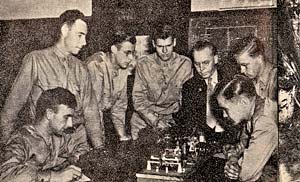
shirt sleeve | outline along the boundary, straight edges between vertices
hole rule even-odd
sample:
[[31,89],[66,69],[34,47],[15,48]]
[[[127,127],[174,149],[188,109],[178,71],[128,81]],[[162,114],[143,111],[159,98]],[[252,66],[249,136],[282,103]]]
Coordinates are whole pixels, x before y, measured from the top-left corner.
[[[125,119],[128,102],[127,93],[127,86],[123,88],[120,96],[113,105],[111,109],[112,119],[112,121],[119,135],[121,140],[126,136]],[[127,81],[126,79],[125,81]]]
[[4,107],[1,114],[1,127],[3,135],[4,135],[2,141],[7,140],[13,128],[13,120],[15,120],[16,119],[19,112],[22,108],[25,103],[26,103],[33,86],[37,78],[37,69],[36,60],[37,58],[33,53],[26,55],[23,60],[23,63],[17,76],[14,82],[9,95],[7,99]]
[[86,121],[85,125],[86,127],[87,135],[90,140],[94,148],[102,147],[104,144],[104,126],[102,118],[100,116],[99,110],[98,108],[96,96],[94,90],[92,89],[92,85],[90,77],[88,73],[87,68],[82,75],[81,84],[81,95],[83,106],[84,117]]
[[140,67],[139,62],[136,67],[135,79],[134,83],[132,96],[133,98],[133,104],[135,109],[138,113],[145,121],[146,123],[150,125],[154,125],[157,123],[158,119],[158,118],[153,111],[149,109],[152,104],[153,106],[153,103],[149,101],[149,100],[147,97],[147,93],[148,91],[145,78],[144,77],[143,72]]
[[278,95],[277,91],[278,93],[277,84],[277,68],[273,69],[270,75],[270,79],[267,86],[268,90],[267,88],[268,94],[267,92],[267,97],[274,101],[277,101],[277,96],[278,98],[277,93]]
[[78,161],[80,156],[88,152],[89,150],[89,146],[87,142],[87,137],[85,129],[82,125],[78,127],[76,132],[72,133],[69,137],[67,143],[68,151],[71,153],[68,155],[76,159],[74,162],[76,162]]
[[6,148],[5,159],[0,168],[0,181],[2,182],[21,181],[27,182],[32,181],[46,181],[44,182],[50,181],[50,171],[41,171],[38,167],[33,165],[29,160],[30,160],[30,147],[28,144],[27,146],[25,141],[19,138],[17,138],[8,144]]
[[99,108],[100,111],[101,109],[101,102],[103,95],[103,70],[102,70],[100,65],[98,65],[96,60],[89,57],[87,67],[89,72],[92,85],[93,90],[94,90],[97,101],[97,104]]
[[264,116],[260,116],[256,122],[254,131],[251,136],[249,147],[246,149],[244,151],[241,167],[240,178],[243,181],[254,181],[258,179],[261,175],[264,167],[267,162],[278,144],[278,129],[275,122],[271,119]]

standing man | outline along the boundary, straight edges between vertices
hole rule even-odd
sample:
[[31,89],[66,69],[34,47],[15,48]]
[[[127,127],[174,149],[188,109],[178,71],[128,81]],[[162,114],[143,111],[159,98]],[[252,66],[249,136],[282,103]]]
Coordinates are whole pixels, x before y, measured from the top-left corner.
[[117,132],[119,136],[120,141],[127,141],[132,138],[126,134],[125,120],[125,116],[127,108],[127,78],[129,73],[128,66],[134,58],[135,45],[136,41],[135,36],[132,36],[120,31],[116,33],[112,38],[113,39],[112,44],[110,48],[110,52],[105,53],[103,52],[98,52],[93,55],[87,59],[87,66],[90,74],[93,87],[94,91],[96,95],[98,106],[100,114],[103,118],[103,112],[110,111],[111,119]]
[[243,38],[236,41],[231,48],[232,55],[234,56],[237,62],[241,68],[241,72],[248,77],[253,80],[256,89],[257,95],[264,99],[266,98],[265,103],[267,108],[269,108],[269,111],[273,113],[274,117],[278,116],[277,115],[277,68],[269,62],[266,59],[264,47],[261,41],[256,37],[252,36],[248,36]]
[[156,130],[158,128],[168,128],[173,122],[172,114],[178,111],[180,102],[182,85],[186,81],[192,76],[191,63],[190,59],[184,56],[178,54],[173,51],[176,44],[176,39],[173,32],[173,28],[169,25],[159,24],[156,28],[155,32],[153,34],[153,38],[152,43],[156,51],[155,53],[141,57],[137,62],[134,86],[133,91],[133,102],[135,110],[132,116],[131,123],[131,132],[133,140],[136,140],[139,136],[139,131],[144,128],[149,127]]
[[220,109],[223,110],[225,116],[228,117],[229,125],[242,125],[243,131],[240,139],[241,141],[237,145],[224,148],[225,155],[228,161],[227,161],[224,169],[226,176],[232,179],[240,179],[240,181],[256,181],[260,178],[263,169],[278,144],[278,130],[276,122],[277,122],[270,113],[265,111],[264,102],[256,93],[256,89],[252,80],[244,76],[237,75],[233,80],[217,89],[217,101]]
[[[88,148],[79,147],[81,143],[85,142],[82,138],[78,138],[78,133],[74,134],[67,134],[63,131],[73,126],[74,111],[77,105],[75,96],[68,90],[61,88],[55,88],[43,92],[37,101],[36,119],[33,125],[26,125],[12,135],[4,148],[4,161],[0,167],[0,181],[4,182],[19,181],[29,182],[30,181],[42,181],[53,182],[58,181],[67,182],[80,179],[82,174],[81,169],[73,165],[79,160],[79,156],[88,151]],[[84,135],[85,131],[81,129],[82,135]]]
[[87,70],[79,60],[74,55],[78,54],[82,47],[86,45],[87,24],[84,15],[78,10],[67,10],[59,17],[58,33],[59,37],[55,45],[51,47],[42,50],[34,51],[26,55],[23,60],[23,64],[14,82],[10,93],[1,114],[1,131],[3,135],[1,139],[2,141],[7,139],[14,127],[14,123],[20,110],[27,102],[30,106],[32,119],[36,119],[36,101],[43,91],[54,88],[59,87],[65,88],[75,95],[78,104],[74,116],[74,125],[78,126],[77,131],[85,129],[94,148],[102,147],[104,138],[103,133],[103,124],[100,119],[97,107],[95,96],[92,90],[91,84]]
[[[179,112],[174,115],[180,128],[179,132],[183,132],[182,134],[186,135],[190,135],[194,131],[198,132],[203,131],[205,135],[208,139],[216,140],[217,134],[224,134],[224,128],[219,124],[217,120],[214,116],[211,111],[211,107],[209,101],[217,83],[223,80],[227,80],[233,77],[233,75],[229,75],[227,69],[223,67],[218,67],[218,56],[216,47],[210,42],[205,40],[206,41],[198,41],[192,49],[191,53],[193,58],[193,68],[194,76],[185,83],[184,82],[182,93],[182,103]],[[224,142],[226,140],[225,136],[221,137],[217,137]],[[228,138],[233,139],[232,136]]]

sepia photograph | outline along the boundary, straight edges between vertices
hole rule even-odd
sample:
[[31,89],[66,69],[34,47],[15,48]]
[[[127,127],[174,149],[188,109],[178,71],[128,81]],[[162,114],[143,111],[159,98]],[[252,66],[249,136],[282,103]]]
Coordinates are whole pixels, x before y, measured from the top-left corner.
[[300,111],[300,94],[298,89],[300,81],[300,0],[73,0],[1,0],[0,6],[0,182],[209,182],[291,182],[300,181],[300,123],[297,118]]

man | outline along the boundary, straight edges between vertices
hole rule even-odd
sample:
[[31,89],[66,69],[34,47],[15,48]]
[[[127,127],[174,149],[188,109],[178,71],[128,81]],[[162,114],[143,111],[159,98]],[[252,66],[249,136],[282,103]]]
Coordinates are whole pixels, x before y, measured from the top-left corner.
[[263,168],[269,159],[272,153],[278,144],[278,130],[276,122],[269,112],[265,112],[264,101],[256,93],[255,87],[252,81],[246,77],[237,75],[235,78],[224,86],[217,89],[217,100],[219,108],[223,110],[225,116],[227,116],[231,125],[242,125],[243,129],[240,143],[234,146],[229,146],[224,148],[226,157],[228,160],[224,168],[226,176],[232,179],[236,179],[238,178],[242,181],[255,181],[259,179],[262,173]]
[[79,126],[76,130],[83,130],[85,125],[89,138],[94,148],[103,147],[103,127],[100,121],[94,94],[92,90],[88,72],[79,59],[72,55],[78,54],[82,47],[86,45],[87,24],[86,24],[84,15],[79,10],[68,10],[63,13],[59,19],[58,33],[59,37],[55,45],[51,47],[42,50],[34,51],[24,57],[23,64],[16,78],[1,114],[1,128],[3,136],[1,139],[2,141],[8,138],[14,127],[14,121],[22,107],[27,103],[30,105],[32,119],[35,119],[36,107],[36,103],[37,99],[43,91],[53,88],[60,87],[67,89],[75,95],[78,104],[74,115],[74,125]]
[[[80,155],[88,151],[88,148],[81,148],[79,143],[85,143],[86,138],[76,137],[79,135],[67,134],[63,131],[73,126],[74,111],[77,105],[75,96],[68,90],[61,88],[56,88],[54,89],[50,89],[42,93],[36,103],[36,119],[34,125],[26,125],[12,135],[8,141],[4,149],[5,153],[4,161],[1,165],[0,170],[0,181],[4,182],[17,181],[47,181],[51,182],[58,181],[69,181],[81,179],[81,169],[73,165],[79,160]],[[82,134],[85,136],[84,130],[81,130]]]
[[111,47],[110,48],[110,52],[107,53],[101,52],[96,53],[87,59],[87,65],[91,78],[92,84],[96,95],[99,111],[103,117],[102,113],[109,110],[111,115],[111,119],[117,132],[119,136],[119,141],[127,141],[132,138],[126,134],[125,121],[125,116],[127,108],[127,79],[129,72],[128,68],[129,64],[133,61],[134,57],[135,46],[136,40],[134,36],[129,35],[124,32],[119,31],[114,35]]
[[131,132],[133,140],[136,140],[139,136],[139,131],[144,128],[152,128],[157,131],[158,128],[163,129],[167,129],[173,122],[172,114],[178,111],[181,94],[181,90],[183,83],[189,79],[192,75],[190,58],[177,54],[173,50],[176,44],[176,39],[174,36],[172,27],[168,25],[159,24],[161,25],[156,26],[156,30],[154,31],[152,43],[156,51],[155,53],[142,57],[137,61],[135,79],[133,90],[133,102],[135,110],[131,119]]
[[[210,42],[205,40],[206,41],[198,41],[192,49],[191,54],[192,52],[194,71],[194,76],[185,83],[184,82],[182,93],[182,103],[179,112],[175,114],[176,122],[179,126],[181,128],[179,132],[183,132],[182,135],[189,135],[194,132],[198,132],[203,131],[205,136],[215,140],[214,135],[223,133],[224,129],[217,121],[213,114],[212,116],[209,101],[209,99],[214,90],[217,83],[223,80],[229,79],[231,75],[228,74],[226,68],[220,68],[218,65],[218,56],[216,47]],[[217,137],[223,140],[226,139],[223,137]]]
[[266,98],[266,107],[268,107],[271,113],[272,111],[275,118],[277,115],[277,68],[267,61],[265,55],[264,47],[261,41],[256,37],[252,35],[245,37],[236,41],[231,48],[232,55],[234,56],[237,62],[241,67],[241,73],[245,74],[248,77],[253,80],[256,89],[257,95],[264,99]]

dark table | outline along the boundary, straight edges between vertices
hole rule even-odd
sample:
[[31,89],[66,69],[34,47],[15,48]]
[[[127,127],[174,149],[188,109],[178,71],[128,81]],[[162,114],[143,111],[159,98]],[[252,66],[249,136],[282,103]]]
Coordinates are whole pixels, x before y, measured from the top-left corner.
[[[136,173],[145,174],[146,165],[148,160],[150,156],[145,148],[141,147],[142,148],[129,150],[126,152],[119,152],[114,150],[104,151],[93,151],[83,156],[78,164],[78,166],[82,168],[83,173],[95,182],[137,182]],[[195,166],[188,172],[179,176],[181,181],[198,182],[209,182],[220,181],[224,182],[231,181],[225,177],[223,171],[225,163],[224,159],[207,156],[199,160]],[[149,147],[148,150],[152,150]],[[169,175],[164,174],[165,176]]]

